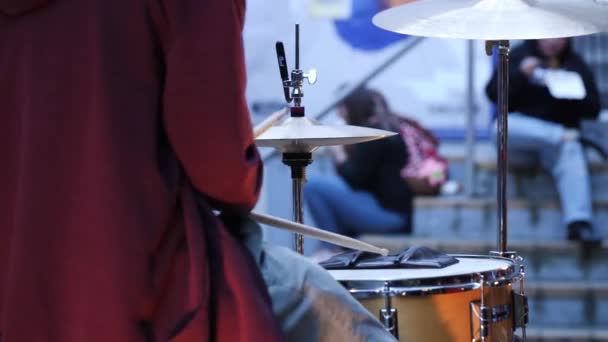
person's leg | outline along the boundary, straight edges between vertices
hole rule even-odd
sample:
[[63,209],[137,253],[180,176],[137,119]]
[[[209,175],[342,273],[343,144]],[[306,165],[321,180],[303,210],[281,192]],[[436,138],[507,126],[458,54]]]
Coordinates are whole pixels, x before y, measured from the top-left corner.
[[335,204],[335,196],[347,198],[353,192],[337,174],[331,176],[322,176],[310,178],[304,186],[304,196],[305,202],[311,214],[316,225],[320,228],[337,233],[342,234],[347,233],[344,227],[340,226],[336,217],[335,210],[332,208]]
[[537,154],[543,168],[550,172],[555,180],[563,213],[563,219],[569,230],[569,239],[579,239],[594,243],[599,240],[592,232],[590,223],[593,216],[589,174],[583,148],[578,140],[564,140],[566,129],[561,125],[518,114],[511,114],[509,118],[509,149],[516,151],[520,149],[528,149]]
[[563,219],[568,229],[567,238],[570,240],[580,240],[589,245],[594,245],[601,242],[602,238],[593,232],[592,221],[592,200],[590,184],[590,178],[586,160],[583,148],[580,142],[576,140],[564,141],[560,148],[556,149],[549,149],[542,154],[542,158],[543,166],[550,171],[556,182],[563,213]]
[[263,248],[263,255],[261,269],[263,276],[266,281],[273,305],[273,310],[278,318],[287,341],[298,342],[316,341],[323,342],[345,341],[360,342],[366,342],[397,341],[385,329],[374,315],[365,308],[341,285],[325,270],[310,260],[282,247],[265,244]]
[[313,217],[320,228],[344,234],[356,234],[370,232],[384,233],[389,232],[397,232],[403,229],[406,221],[404,215],[383,208],[371,193],[360,191],[353,191],[340,176],[333,178],[325,178],[311,179],[305,187],[305,198]]
[[535,150],[552,147],[556,148],[561,145],[565,129],[561,125],[542,120],[532,117],[517,113],[510,113],[508,119],[508,148],[529,148]]
[[582,146],[577,140],[563,142],[558,148],[546,148],[541,153],[541,159],[543,167],[551,173],[555,181],[560,198],[561,205],[563,213],[563,220],[567,224],[577,221],[585,221],[590,222],[593,216],[592,211],[591,194],[589,174],[586,160]]
[[247,247],[254,257],[259,267],[271,298],[273,311],[279,322],[286,341],[295,342],[317,341],[322,342],[347,341],[360,342],[396,342],[375,317],[351,296],[349,292],[332,277],[328,272],[312,261],[286,248],[263,242],[261,227],[248,216],[234,222],[237,227],[231,231],[239,232],[239,238]]

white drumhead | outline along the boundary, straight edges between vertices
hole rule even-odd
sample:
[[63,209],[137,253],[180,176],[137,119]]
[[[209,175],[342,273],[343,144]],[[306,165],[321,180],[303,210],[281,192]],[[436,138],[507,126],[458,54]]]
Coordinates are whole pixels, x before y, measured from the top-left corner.
[[505,270],[512,266],[513,262],[507,259],[502,259],[486,257],[458,257],[459,262],[453,265],[440,269],[394,269],[361,269],[339,270],[328,270],[337,281],[388,281],[407,280],[437,278],[448,278],[452,276],[459,276],[471,274],[484,273],[501,270]]

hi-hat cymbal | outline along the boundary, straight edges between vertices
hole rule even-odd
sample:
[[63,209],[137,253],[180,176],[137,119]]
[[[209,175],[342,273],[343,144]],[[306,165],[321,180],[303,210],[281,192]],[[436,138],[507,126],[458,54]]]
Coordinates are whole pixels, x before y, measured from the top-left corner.
[[261,147],[272,147],[276,148],[282,152],[311,152],[322,146],[343,145],[365,142],[380,139],[394,135],[397,133],[371,128],[347,125],[326,125],[304,117],[290,117],[281,124],[273,126],[256,138],[256,143]]
[[608,28],[608,0],[416,0],[409,3],[388,9],[377,14],[373,19],[374,24],[386,30],[416,36],[489,40],[536,39],[579,36],[603,31]]

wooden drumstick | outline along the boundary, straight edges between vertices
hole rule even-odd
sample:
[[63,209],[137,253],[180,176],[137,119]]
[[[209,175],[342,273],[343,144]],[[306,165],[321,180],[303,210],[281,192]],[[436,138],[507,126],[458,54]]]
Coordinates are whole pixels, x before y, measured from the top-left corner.
[[276,123],[282,119],[287,113],[287,108],[284,108],[280,110],[275,112],[270,115],[260,123],[254,127],[254,137],[256,138],[263,134],[264,132],[270,128]]
[[252,211],[251,217],[259,223],[270,225],[277,228],[287,230],[309,236],[347,248],[364,251],[387,256],[389,252],[387,249],[377,247],[367,243],[345,236],[327,231],[302,224],[269,215],[253,212]]

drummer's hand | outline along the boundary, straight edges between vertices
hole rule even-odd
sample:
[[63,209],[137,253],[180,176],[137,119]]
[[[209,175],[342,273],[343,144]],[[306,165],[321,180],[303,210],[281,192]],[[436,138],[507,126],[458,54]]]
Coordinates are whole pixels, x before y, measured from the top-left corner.
[[535,69],[541,65],[541,60],[535,57],[525,57],[520,64],[520,71],[526,75],[526,76],[531,77]]
[[337,146],[328,146],[327,148],[333,159],[335,163],[340,164],[344,163],[346,161],[347,157],[346,150],[345,152],[344,146],[340,145],[335,145]]

